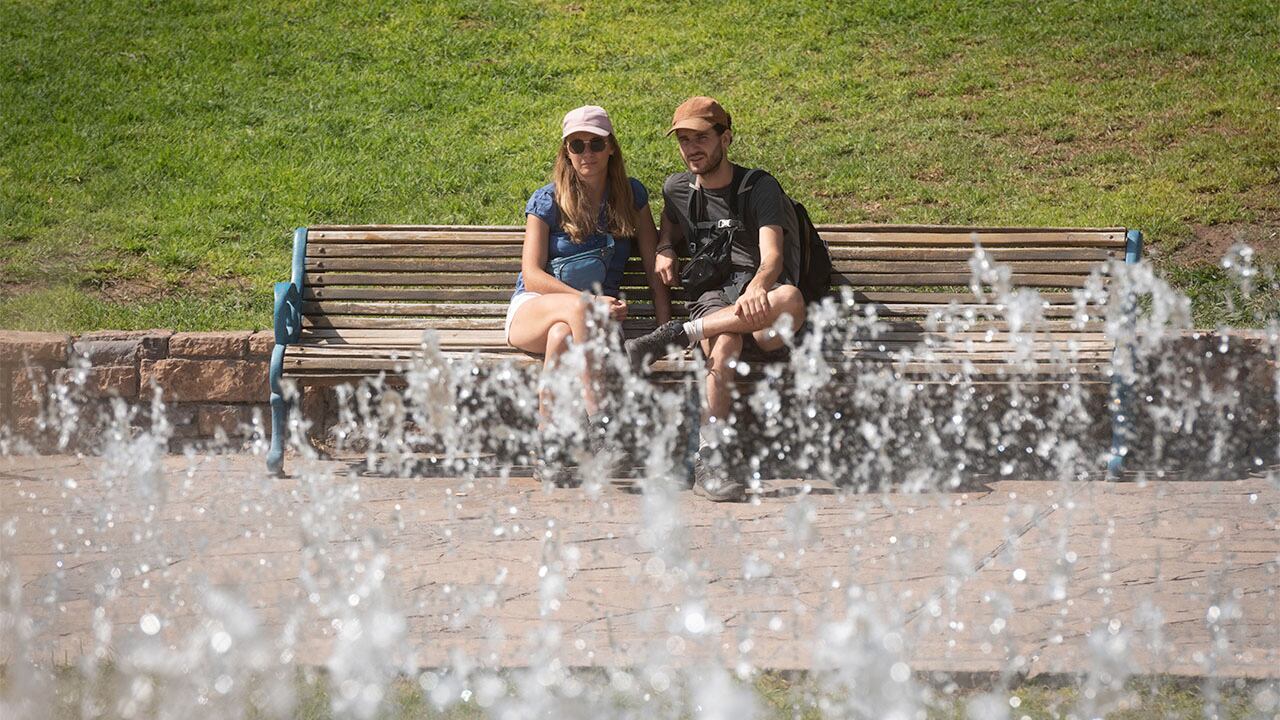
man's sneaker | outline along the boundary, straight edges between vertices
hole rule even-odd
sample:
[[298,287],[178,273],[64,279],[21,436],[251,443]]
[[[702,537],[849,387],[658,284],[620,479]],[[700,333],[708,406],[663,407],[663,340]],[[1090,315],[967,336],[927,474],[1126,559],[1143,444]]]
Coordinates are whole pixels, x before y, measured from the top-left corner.
[[742,482],[731,479],[724,473],[711,468],[700,457],[695,460],[694,469],[694,482],[693,489],[695,493],[714,502],[741,502],[746,500],[746,486]]
[[572,468],[567,466],[550,464],[540,460],[534,464],[533,476],[535,480],[541,483],[558,487],[567,487],[572,485]]
[[542,483],[562,487],[574,485],[574,467],[568,463],[568,459],[561,445],[550,443],[544,443],[540,449],[539,456],[535,459],[533,473],[535,479]]
[[688,347],[689,343],[689,338],[683,327],[683,323],[677,320],[672,320],[660,326],[650,333],[627,341],[624,345],[629,360],[633,368],[637,370],[648,365],[655,360],[665,355],[670,347],[674,346],[681,349]]

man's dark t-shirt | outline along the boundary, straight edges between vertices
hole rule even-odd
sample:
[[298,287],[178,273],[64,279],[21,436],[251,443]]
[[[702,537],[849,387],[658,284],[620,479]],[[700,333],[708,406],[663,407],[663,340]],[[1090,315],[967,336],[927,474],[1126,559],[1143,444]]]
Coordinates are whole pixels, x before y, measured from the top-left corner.
[[[741,219],[749,232],[737,235],[731,248],[731,260],[735,271],[756,271],[760,263],[759,227],[771,225],[781,226],[783,232],[783,269],[778,279],[779,283],[794,284],[799,262],[797,248],[798,223],[791,201],[785,195],[776,179],[766,173],[758,173],[752,180],[754,187],[743,198]],[[688,211],[690,197],[693,193],[695,177],[690,171],[670,175],[663,184],[664,220],[675,224],[684,233],[681,217]],[[730,201],[731,195],[738,191],[737,181],[741,179],[741,173],[735,171],[735,182],[723,188],[702,190],[706,200],[705,219],[713,221],[732,217]]]

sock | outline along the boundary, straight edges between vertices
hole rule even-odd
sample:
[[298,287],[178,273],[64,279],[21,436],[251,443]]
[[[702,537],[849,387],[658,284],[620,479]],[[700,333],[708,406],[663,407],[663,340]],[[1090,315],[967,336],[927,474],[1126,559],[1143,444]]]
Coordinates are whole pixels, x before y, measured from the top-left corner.
[[684,331],[688,337],[689,347],[701,342],[705,338],[702,319],[698,319],[683,323]]

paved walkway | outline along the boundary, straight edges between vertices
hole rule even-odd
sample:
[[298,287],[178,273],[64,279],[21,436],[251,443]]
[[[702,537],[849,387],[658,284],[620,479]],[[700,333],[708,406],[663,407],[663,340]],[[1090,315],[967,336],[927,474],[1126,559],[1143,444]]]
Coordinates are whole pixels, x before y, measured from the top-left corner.
[[359,459],[319,462],[314,477],[264,478],[258,457],[167,457],[159,468],[134,457],[114,461],[138,466],[118,475],[101,463],[68,457],[0,458],[0,553],[20,574],[23,610],[36,621],[33,641],[1,649],[70,661],[85,653],[125,654],[149,642],[182,643],[197,633],[244,626],[301,662],[323,662],[337,641],[432,667],[464,657],[483,665],[525,665],[555,657],[568,666],[655,662],[678,664],[711,655],[729,665],[792,669],[871,661],[919,671],[1051,673],[1089,671],[1280,677],[1280,485],[1261,477],[1228,482],[1072,483],[1000,480],[966,493],[853,495],[776,480],[756,504],[714,505],[686,492],[642,492],[628,480],[549,492],[529,479],[389,478],[361,471]]

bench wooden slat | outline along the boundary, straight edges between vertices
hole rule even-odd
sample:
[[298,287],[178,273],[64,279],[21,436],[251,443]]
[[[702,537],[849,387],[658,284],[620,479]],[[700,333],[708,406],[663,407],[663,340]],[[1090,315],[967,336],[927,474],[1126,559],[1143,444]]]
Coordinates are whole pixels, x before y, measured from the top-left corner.
[[[1011,358],[1015,355],[1013,346],[999,343],[975,344],[971,347],[952,345],[933,348],[904,340],[899,341],[850,346],[841,350],[833,349],[823,352],[823,357],[832,361],[866,354],[887,353],[918,359],[929,357],[943,359],[985,358],[990,359]],[[290,347],[286,355],[290,357],[345,359],[360,358],[409,358],[421,352],[421,343],[400,346],[313,345],[306,344]],[[1110,357],[1111,346],[1100,344],[1078,347],[1074,344],[1041,344],[1032,348],[1029,357],[1046,361],[1061,358],[1095,358]],[[519,351],[505,346],[500,352],[520,353]]]
[[[902,317],[925,317],[933,313],[940,313],[948,308],[946,304],[900,303],[889,305],[881,303],[867,303],[876,307],[878,316],[883,318]],[[973,311],[976,317],[999,317],[1003,314],[993,305],[971,304],[957,304],[950,308],[958,317],[967,311]],[[1053,305],[1040,308],[1046,318],[1069,318],[1074,317],[1075,310],[1073,306]],[[1096,312],[1091,316],[1097,316]]]
[[504,272],[514,281],[515,274],[521,269],[519,259],[512,258],[384,258],[307,258],[305,266],[308,273],[330,271],[376,271],[391,274],[405,272]]
[[[504,317],[508,307],[505,296],[495,302],[475,303],[372,301],[364,302],[330,301],[304,301],[302,308],[303,314],[348,315],[426,316],[459,315]],[[919,304],[880,305],[877,312],[880,318],[926,317],[946,306]],[[955,314],[950,317],[959,317],[966,311],[973,311],[975,319],[1000,318],[1000,313],[991,305],[965,304],[948,308]],[[1076,309],[1066,306],[1051,306],[1040,310],[1047,319],[1073,319]],[[655,306],[649,302],[632,300],[627,307],[630,316],[653,316]],[[682,301],[672,301],[672,315],[687,316],[687,304]],[[1096,321],[1098,312],[1091,315]]]
[[479,258],[483,257],[520,258],[522,250],[522,244],[445,244],[433,245],[317,243],[309,242],[306,249],[308,258],[372,257],[377,258],[399,257],[406,258],[418,257],[431,258]]
[[[513,273],[460,271],[456,272],[414,272],[392,273],[322,272],[307,275],[305,283],[317,285],[379,285],[402,286],[444,285],[463,286],[513,286],[515,278]],[[971,276],[966,273],[922,273],[898,274],[841,273],[832,274],[832,285],[851,285],[857,287],[894,287],[963,286],[968,284]],[[1027,273],[1011,275],[1013,284],[1028,287],[1084,287],[1087,279],[1082,276]],[[628,272],[623,279],[623,285],[641,285],[646,277]]]
[[[844,352],[897,352],[910,351],[914,357],[932,356],[937,357],[976,358],[982,356],[998,359],[1011,357],[1018,353],[1015,346],[1005,343],[981,343],[935,346],[925,346],[917,339],[907,340],[855,343],[848,346]],[[387,356],[394,351],[402,357],[419,349],[422,343],[418,340],[414,342],[401,342],[379,341],[375,344],[354,345],[331,342],[300,345],[295,349],[291,349],[288,356],[344,357]],[[1097,358],[1110,358],[1113,348],[1109,343],[1083,344],[1056,343],[1039,345],[1033,348],[1031,355],[1038,358],[1062,357]],[[482,343],[480,347],[502,350],[509,349],[505,344]],[[442,347],[466,347],[462,342],[443,344]],[[837,354],[828,354],[827,358],[836,358]]]
[[[424,317],[371,316],[349,315],[304,315],[303,328],[424,330],[430,328],[454,330],[483,329],[500,329],[504,327],[504,316],[485,316],[463,317],[454,316]],[[1062,320],[1049,320],[1040,325],[1043,331],[1068,333],[1078,335],[1102,328],[1101,322],[1079,329],[1072,327],[1074,321]],[[656,321],[650,317],[629,317],[621,323],[628,334],[648,332],[656,327]],[[1003,321],[981,321],[971,324],[967,332],[1003,332],[1008,330],[1008,323]],[[884,323],[896,331],[911,331],[923,337],[928,331],[918,322]]]
[[[849,285],[856,287],[918,287],[967,285],[971,277],[969,274],[951,273],[874,274],[862,273],[837,273],[832,274],[832,286]],[[1034,274],[1014,274],[1010,277],[1014,285],[1025,287],[1084,287],[1087,280],[1085,276]]]
[[[389,345],[420,346],[425,332],[420,329],[404,330],[317,328],[307,328],[302,331],[300,347],[310,344],[337,344],[381,346]],[[463,330],[445,330],[436,332],[437,340],[441,346],[460,347],[492,347],[507,348],[504,329],[467,329]]]
[[[393,273],[434,271],[463,272],[505,271],[514,274],[521,270],[518,258],[436,258],[384,257],[338,258],[309,258],[305,264],[307,272],[366,271],[377,271]],[[968,262],[957,260],[834,260],[833,271],[847,273],[892,274],[911,273],[939,273],[962,274],[971,272]],[[1098,263],[1088,261],[1066,260],[1054,261],[1014,260],[1006,263],[1015,274],[1023,273],[1088,276]],[[626,262],[626,270],[631,273],[643,273],[643,264],[638,258]]]
[[305,286],[303,294],[304,300],[351,300],[430,301],[460,302],[471,301],[493,301],[508,302],[513,293],[513,287],[469,288],[446,287],[442,288],[389,288],[367,287],[319,287]]
[[[386,230],[382,231],[338,230],[310,230],[307,241],[353,243],[416,244],[509,244],[522,238],[522,232],[504,231],[486,231],[463,233],[453,230]],[[985,247],[1097,247],[1124,248],[1125,232],[1061,232],[1047,231],[993,232],[976,230],[977,240]],[[819,233],[832,245],[878,245],[898,247],[962,247],[972,249],[974,242],[973,233],[922,232],[908,231],[847,231],[819,228]]]
[[[899,261],[924,261],[939,260],[968,261],[973,254],[973,247],[956,248],[940,247],[884,247],[849,245],[829,242],[832,259]],[[989,257],[1000,262],[1024,260],[1067,260],[1088,261],[1094,265],[1122,255],[1114,249],[1065,247],[1061,248],[1015,248],[995,247],[986,250]]]
[[[861,303],[918,304],[935,304],[946,305],[952,302],[962,303],[973,303],[977,300],[970,292],[922,291],[901,292],[895,291],[855,291],[854,299]],[[1055,305],[1071,305],[1076,300],[1071,292],[1041,292],[1040,296],[1043,301]]]
[[[334,329],[330,328],[304,331],[302,344],[289,346],[289,352],[298,352],[300,348],[326,347],[395,347],[409,349],[418,348],[423,340],[423,332],[419,330]],[[509,350],[503,330],[499,329],[481,330],[469,330],[437,331],[437,341],[441,347],[498,349]],[[894,348],[916,344],[921,340],[918,335],[904,337],[881,337],[873,344],[866,342],[862,343],[862,350],[874,350],[881,347]],[[1109,346],[1104,342],[1099,342],[1096,348],[1109,351]],[[991,348],[1002,349],[1006,346],[988,343],[983,343]],[[1071,347],[1063,341],[1062,347]]]
[[510,288],[514,286],[515,278],[514,273],[480,273],[446,272],[402,273],[397,274],[324,272],[306,275],[305,283],[317,285],[406,285],[503,286]]
[[[437,288],[351,287],[317,287],[306,285],[302,297],[307,300],[344,300],[439,301],[451,302],[484,301],[508,302],[513,292],[512,285],[480,288],[443,287]],[[893,291],[865,291],[857,290],[854,298],[860,303],[875,303],[888,307],[894,305],[931,305],[944,306],[952,302],[963,304],[975,304],[976,298],[968,292],[926,291],[903,292]],[[1065,307],[1074,305],[1074,297],[1070,292],[1040,292],[1041,300],[1053,307]],[[646,287],[625,289],[628,298],[638,300],[652,300],[651,291]]]
[[[505,317],[508,307],[507,302],[478,304],[374,302],[304,302],[302,308],[304,315],[370,315],[393,316],[448,316],[452,315]],[[654,306],[650,303],[630,302],[628,306],[628,316],[650,317],[654,315]],[[687,315],[686,304],[682,302],[672,302],[672,310],[674,314]]]
[[[457,258],[508,258],[517,260],[521,257],[522,245],[518,243],[486,245],[482,244],[445,244],[431,245],[409,244],[363,244],[310,242],[307,247],[307,258],[427,258],[434,259]],[[944,247],[882,247],[834,244],[830,245],[832,258],[838,260],[921,261],[945,260],[966,261],[973,255],[973,247],[950,248]],[[990,257],[999,262],[1026,260],[1063,260],[1086,261],[1096,264],[1111,258],[1120,258],[1122,253],[1116,249],[1096,248],[1018,248],[995,247],[987,250]]]
[[491,229],[481,229],[469,232],[455,229],[409,230],[325,230],[309,229],[308,234],[308,244],[314,241],[325,242],[402,244],[407,243],[430,244],[509,244],[521,241],[523,236],[523,230]]
[[[330,301],[303,301],[303,314],[349,315],[353,314],[429,316],[460,314],[505,316],[508,305],[506,292],[495,292],[481,299],[490,301],[473,303],[378,301],[374,292],[369,295],[372,299],[366,302]],[[971,310],[977,319],[1001,317],[1001,313],[994,306],[971,304],[948,306],[935,304],[899,304],[890,305],[875,304],[880,318],[903,318],[908,317],[924,319],[933,313],[948,309],[957,317]],[[648,298],[630,297],[628,313],[633,316],[652,316],[655,308]],[[1047,306],[1040,310],[1047,319],[1070,319],[1075,317],[1075,308],[1071,306]],[[671,303],[673,316],[687,316],[687,303],[678,300]],[[1089,317],[1096,320],[1101,313],[1091,312]]]
[[[1071,360],[1049,359],[1033,362],[1008,363],[1002,359],[940,358],[925,360],[894,354],[850,353],[831,362],[861,367],[882,369],[923,379],[967,374],[971,379],[1016,377],[1032,379],[1039,377],[1052,378],[1054,384],[1062,383],[1066,377],[1073,376],[1084,382],[1105,380],[1106,358],[1083,358]],[[399,372],[412,364],[412,358],[294,358],[285,359],[285,370],[291,376],[308,379],[326,377],[355,377],[372,372]],[[482,363],[506,362],[525,367],[540,364],[540,358],[519,354],[509,354],[486,351],[467,353],[446,351],[446,357],[473,357]],[[652,375],[673,374],[685,375],[700,364],[689,355],[657,361],[651,369]],[[857,382],[856,377],[832,378],[835,385],[851,385]]]
[[1003,232],[976,231],[972,233],[918,232],[904,232],[884,231],[880,232],[825,230],[819,227],[819,233],[829,244],[842,245],[881,245],[899,247],[918,247],[955,246],[973,248],[975,237],[984,246],[1014,246],[1115,247],[1122,248],[1125,244],[1124,232],[1065,232],[1043,231]]

